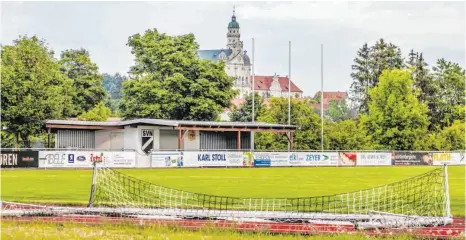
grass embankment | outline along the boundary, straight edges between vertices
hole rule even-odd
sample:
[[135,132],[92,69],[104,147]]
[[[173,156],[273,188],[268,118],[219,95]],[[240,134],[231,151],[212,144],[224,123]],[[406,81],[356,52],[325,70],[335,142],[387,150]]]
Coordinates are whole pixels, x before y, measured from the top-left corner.
[[[433,170],[436,167],[414,166],[408,167],[368,167],[346,168],[329,167],[299,168],[275,168],[227,169],[223,168],[209,169],[134,169],[118,170],[127,174],[152,183],[183,190],[218,195],[241,197],[303,197],[333,194],[359,190],[387,184],[402,180]],[[1,173],[2,187],[1,191],[3,200],[10,201],[45,203],[78,204],[82,205],[86,204],[89,198],[92,170],[34,170],[2,169]],[[465,217],[465,167],[459,166],[449,166],[449,179],[451,206],[452,214],[456,217]]]
[[[1,240],[14,239],[21,239],[25,240],[38,239],[56,240],[61,239],[125,239],[161,239],[165,240],[190,239],[200,239],[204,240],[211,239],[275,239],[291,240],[312,239],[326,240],[365,239],[369,238],[361,234],[325,235],[313,236],[293,235],[289,234],[287,235],[264,233],[242,233],[228,230],[218,229],[203,229],[196,231],[192,231],[184,229],[164,226],[144,225],[145,226],[131,225],[92,225],[88,226],[81,224],[54,224],[32,223],[22,223],[3,221],[2,226]],[[406,235],[404,236],[397,236],[380,238],[372,237],[370,239],[415,239]]]

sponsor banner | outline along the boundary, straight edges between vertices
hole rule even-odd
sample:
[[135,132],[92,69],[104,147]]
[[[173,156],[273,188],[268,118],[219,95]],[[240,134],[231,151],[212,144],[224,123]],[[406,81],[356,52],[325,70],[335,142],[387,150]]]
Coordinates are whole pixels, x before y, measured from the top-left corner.
[[270,152],[269,155],[270,153],[271,166],[289,166],[290,153],[286,152]]
[[243,155],[242,165],[240,166],[246,167],[250,167],[254,166],[254,153],[252,152],[244,152]]
[[38,158],[39,160],[38,151],[17,151],[5,150],[1,150],[0,157],[1,163],[0,167],[3,168],[21,168],[32,167],[37,168],[39,163]]
[[295,152],[290,154],[289,159],[289,165],[292,166],[337,166],[338,164],[338,155],[337,153],[325,152],[322,153],[318,152]]
[[383,166],[392,165],[392,158],[391,160],[392,155],[391,153],[371,152],[358,152],[356,157],[357,159],[356,165],[363,166]]
[[161,168],[170,167],[183,167],[183,152],[153,152],[151,155],[151,167],[163,167]]
[[357,154],[354,152],[341,152],[339,153],[338,162],[338,166],[355,166],[357,161]]
[[104,159],[104,166],[112,168],[132,168],[136,167],[136,153],[134,152],[111,152],[111,156],[106,162]]
[[44,168],[92,168],[95,161],[100,166],[104,166],[114,168],[131,168],[136,166],[136,152],[112,152],[90,151],[40,151],[38,155],[39,155],[39,167]]
[[185,162],[184,166],[191,167],[218,167],[237,166],[241,166],[243,161],[243,156],[242,152],[225,152],[185,152]]
[[432,153],[409,152],[393,152],[392,155],[392,165],[433,165]]
[[435,165],[445,165],[443,164],[452,165],[462,165],[466,164],[465,159],[465,153],[450,153],[446,152],[444,153],[433,153],[432,156],[432,164]]
[[254,155],[254,167],[270,167],[271,165],[271,157],[269,152],[255,152]]

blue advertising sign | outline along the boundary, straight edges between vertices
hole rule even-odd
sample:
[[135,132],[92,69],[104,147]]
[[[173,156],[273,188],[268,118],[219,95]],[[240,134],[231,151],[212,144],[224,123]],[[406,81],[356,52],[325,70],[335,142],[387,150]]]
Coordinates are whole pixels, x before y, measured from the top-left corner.
[[270,167],[271,165],[271,160],[270,153],[265,152],[263,153],[259,153],[259,152],[254,154],[254,167]]

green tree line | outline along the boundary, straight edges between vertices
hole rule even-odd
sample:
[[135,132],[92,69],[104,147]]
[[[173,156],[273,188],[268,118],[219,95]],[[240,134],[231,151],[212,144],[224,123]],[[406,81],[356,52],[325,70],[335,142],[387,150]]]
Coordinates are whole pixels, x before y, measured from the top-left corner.
[[[75,117],[81,120],[104,121],[110,116],[116,114],[124,119],[147,118],[211,121],[217,120],[222,112],[231,106],[231,100],[238,94],[233,88],[233,78],[226,75],[224,63],[198,59],[197,54],[199,47],[193,34],[172,36],[159,32],[156,28],[129,36],[127,44],[135,59],[127,76],[116,74],[101,74],[86,49],[71,49],[61,52],[59,59],[45,41],[36,37],[21,36],[10,45],[2,46],[1,51],[1,108],[1,127],[2,147],[30,147],[35,139],[44,137],[43,120]],[[412,50],[405,60],[398,47],[381,39],[372,46],[365,44],[356,54],[351,75],[353,82],[348,100],[331,102],[325,113],[324,126],[324,148],[331,150],[382,149],[399,150],[443,150],[464,149],[464,118],[465,114],[464,91],[465,71],[457,64],[440,58],[431,69],[424,60],[423,54]],[[292,99],[291,112],[291,123],[300,126],[294,135],[294,148],[320,150],[320,116],[313,106],[317,99]],[[269,98],[266,104],[257,94],[255,114],[257,121],[287,124],[287,98]],[[257,133],[255,140],[257,149],[286,149],[288,145],[286,136],[269,133]],[[248,96],[245,103],[231,113],[231,121],[252,121],[252,96]]]

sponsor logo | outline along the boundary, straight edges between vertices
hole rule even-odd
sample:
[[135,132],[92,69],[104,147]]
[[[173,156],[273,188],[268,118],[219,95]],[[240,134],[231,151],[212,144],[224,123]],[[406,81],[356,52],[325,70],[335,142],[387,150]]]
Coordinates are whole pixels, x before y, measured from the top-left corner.
[[67,154],[49,154],[45,156],[46,160],[49,165],[64,165],[65,161],[66,157],[67,159]]
[[86,157],[84,156],[78,156],[77,159],[77,161],[86,161]]
[[198,154],[198,161],[226,161],[226,155],[224,154]]
[[7,154],[2,154],[1,163],[1,165],[8,166],[14,166],[18,165],[17,162],[18,154],[14,153],[11,153]]
[[433,161],[443,162],[444,161],[451,161],[451,154],[449,153],[435,153],[437,154],[433,154]]
[[28,157],[22,157],[21,161],[22,160],[24,162],[33,162],[34,160],[34,158],[32,157],[26,156]]
[[324,155],[316,154],[307,154],[306,157],[306,161],[324,161],[328,160],[328,156]]
[[93,162],[103,162],[104,160],[103,153],[100,153],[100,156],[99,156],[95,154],[91,154],[90,157],[90,161]]
[[289,159],[293,161],[296,161],[298,159],[297,154],[293,153],[294,154],[291,154]]
[[74,154],[68,154],[68,163],[74,163]]

